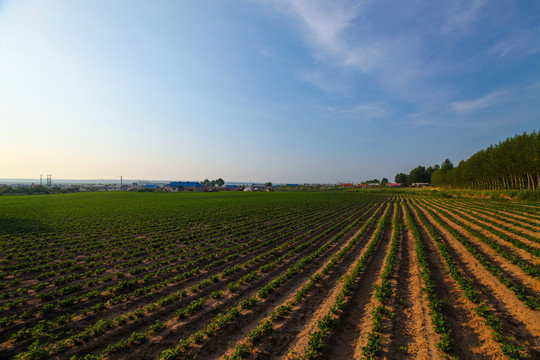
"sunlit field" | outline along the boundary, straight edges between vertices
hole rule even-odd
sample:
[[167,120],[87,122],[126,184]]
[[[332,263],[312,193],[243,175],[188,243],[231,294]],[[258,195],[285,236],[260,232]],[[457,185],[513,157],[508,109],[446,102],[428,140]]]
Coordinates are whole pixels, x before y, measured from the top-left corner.
[[350,359],[374,356],[428,358],[446,355],[463,358],[538,357],[540,331],[539,302],[540,208],[538,204],[476,199],[451,199],[425,195],[352,192],[330,192],[322,193],[98,193],[0,198],[1,284],[0,357],[89,359],[194,358]]

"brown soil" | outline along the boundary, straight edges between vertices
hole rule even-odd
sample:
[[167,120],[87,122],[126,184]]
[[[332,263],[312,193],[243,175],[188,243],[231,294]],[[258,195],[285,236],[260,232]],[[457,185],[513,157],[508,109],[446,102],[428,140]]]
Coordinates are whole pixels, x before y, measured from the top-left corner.
[[[275,325],[272,334],[261,344],[252,351],[252,356],[260,358],[285,356],[283,355],[288,349],[289,342],[297,335],[298,331],[299,325],[303,323],[307,317],[317,309],[321,302],[327,295],[326,290],[332,287],[354,260],[353,255],[361,251],[364,246],[370,233],[374,231],[373,226],[363,236],[351,249],[319,282],[315,288],[309,293],[301,304],[296,306],[280,321]],[[250,331],[262,321],[268,319],[268,316],[246,328],[238,337],[230,339],[232,346],[222,355],[231,355],[234,351],[233,347],[247,342],[247,337]],[[286,298],[280,303],[276,305],[274,309],[291,301],[294,297],[296,292],[303,286],[311,280],[307,279],[304,283],[300,284],[289,291]],[[346,247],[350,239],[358,235],[359,229],[356,233],[352,234],[342,246],[336,249],[336,253]],[[319,273],[332,259],[328,259],[325,263],[320,266],[314,273]]]
[[[510,232],[496,225],[504,225],[516,229],[521,232],[540,239],[540,230],[535,232],[512,225],[495,218],[490,218],[492,223],[485,221],[485,215],[474,211],[471,211],[477,215],[475,220],[514,239],[518,240],[536,249],[540,249],[540,244],[532,241],[522,236]],[[461,220],[467,223],[467,225],[482,233],[483,235],[501,243],[502,246],[507,246],[512,247],[512,250],[518,253],[528,261],[534,262],[536,265],[540,264],[540,260],[535,256],[521,249],[516,247],[512,244],[499,238],[490,232],[477,225],[473,224],[466,219],[471,216],[457,207],[453,207],[457,212]],[[437,207],[441,206],[438,202]],[[429,203],[433,205],[433,202]]]
[[[540,311],[531,310],[510,290],[482,266],[467,249],[433,218],[439,218],[465,238],[509,279],[526,288],[526,295],[540,296],[540,282],[522,271],[446,215],[447,211],[466,226],[496,242],[510,252],[532,265],[540,266],[540,259],[472,223],[472,219],[536,248],[540,248],[538,243],[499,228],[504,225],[530,236],[539,236],[540,231],[534,231],[536,222],[540,227],[540,218],[519,213],[519,207],[506,210],[481,210],[483,202],[470,199],[427,199],[417,196],[393,197],[365,206],[368,202],[335,206],[336,213],[314,211],[289,221],[276,212],[275,218],[258,221],[253,229],[234,223],[221,227],[238,233],[223,236],[216,227],[201,223],[178,234],[166,228],[161,233],[163,242],[171,241],[166,247],[151,253],[153,257],[135,255],[120,259],[105,253],[107,273],[88,276],[59,285],[51,285],[38,291],[30,290],[25,294],[0,299],[0,306],[16,299],[30,297],[27,303],[9,310],[0,316],[17,315],[30,310],[31,317],[0,328],[0,359],[14,358],[16,354],[27,349],[35,339],[31,337],[16,342],[8,340],[9,336],[20,329],[37,325],[40,320],[54,321],[63,314],[78,314],[75,318],[54,329],[72,331],[58,337],[62,339],[79,332],[101,319],[111,319],[157,301],[184,288],[188,291],[185,298],[146,312],[141,319],[108,329],[104,334],[96,336],[53,357],[57,359],[86,354],[99,355],[109,346],[129,337],[134,332],[144,332],[158,319],[167,325],[141,342],[111,355],[107,359],[151,359],[204,327],[217,315],[238,306],[241,301],[256,294],[261,287],[287,271],[290,267],[325,243],[359,216],[366,216],[336,243],[264,299],[258,298],[255,306],[249,310],[241,309],[238,318],[191,348],[185,355],[205,359],[222,358],[233,353],[235,345],[246,343],[248,334],[275,309],[291,300],[297,291],[326,266],[334,254],[344,248],[379,206],[389,208],[388,220],[398,208],[403,219],[405,205],[399,203],[398,199],[408,199],[413,221],[419,231],[428,255],[429,267],[436,283],[438,297],[448,300],[443,311],[455,342],[453,354],[463,359],[482,359],[503,358],[499,344],[494,340],[490,329],[474,310],[477,306],[468,300],[448,271],[437,245],[414,211],[426,218],[446,246],[460,271],[470,279],[480,298],[499,318],[512,343],[523,347],[525,356],[540,359]],[[386,318],[380,359],[439,359],[442,353],[435,347],[440,337],[434,331],[418,262],[415,242],[410,230],[403,228],[398,249],[397,268],[390,282],[395,296],[385,305],[395,314]],[[303,354],[312,333],[318,330],[317,322],[328,313],[343,285],[341,278],[350,273],[365,251],[376,229],[373,223],[350,250],[285,317],[274,322],[273,331],[253,347],[250,359],[276,359],[295,358]],[[107,288],[123,281],[173,266],[180,261],[161,264],[161,260],[178,258],[180,251],[162,256],[173,244],[189,255],[182,262],[202,256],[212,240],[237,239],[231,243],[223,245],[222,249],[255,239],[259,242],[285,235],[274,243],[260,248],[186,279],[173,282],[159,288],[152,294],[133,297],[94,313],[81,314],[81,309],[106,301]],[[340,321],[327,340],[322,357],[331,360],[362,358],[362,350],[373,324],[371,311],[378,305],[372,286],[379,284],[394,228],[388,221],[378,245],[357,280],[357,286],[339,316]],[[54,303],[65,296],[46,301],[38,300],[37,294],[105,275],[155,264],[154,268],[75,291],[67,296],[85,295],[89,290],[98,290],[102,295],[42,316],[38,311],[45,303]],[[235,293],[227,290],[227,284],[274,260],[296,246],[346,218],[346,223],[297,252],[269,271],[244,284]],[[284,244],[290,239],[322,224],[323,228],[302,238],[286,248],[200,290],[188,290],[192,286],[237,264],[243,264],[258,255]],[[112,236],[102,233],[104,244],[124,241],[127,253],[136,251],[142,238],[153,244],[153,240],[142,233],[125,240],[125,233]],[[174,311],[184,308],[192,301],[202,297],[208,298],[205,308],[184,319],[177,319]],[[201,268],[220,258],[201,260],[182,270],[162,274],[150,281],[163,281],[196,267]],[[35,273],[22,273],[19,285],[9,285],[1,291],[9,292],[21,287],[30,288],[38,283]],[[39,247],[54,263],[55,252],[48,250],[46,240]],[[195,240],[188,247],[174,239],[176,235]],[[73,259],[84,265],[82,248],[74,252]],[[119,269],[114,266],[140,258],[142,262]],[[531,221],[522,227],[505,223],[505,218],[516,223],[521,219]],[[223,291],[223,297],[211,300],[208,295],[215,291]],[[47,278],[49,282],[70,275],[70,271]],[[486,211],[494,211],[500,219],[490,218]],[[77,247],[82,238],[67,244]],[[467,205],[469,201],[475,203],[469,214]],[[42,343],[55,343],[52,339],[43,338]],[[209,238],[198,238],[208,230]],[[14,277],[7,275],[3,281],[11,281]],[[309,229],[300,229],[306,223],[311,224]],[[241,215],[239,222],[250,217]],[[63,249],[56,254],[64,257]],[[57,246],[51,239],[50,247]]]
[[[423,339],[415,337],[420,337],[421,333],[414,330],[415,322],[413,316],[413,306],[417,311],[418,315],[422,315],[420,301],[424,300],[419,292],[420,286],[413,286],[413,282],[418,281],[418,273],[413,277],[413,270],[412,259],[414,248],[411,248],[415,243],[410,241],[411,235],[409,231],[403,231],[400,240],[395,276],[391,280],[394,293],[390,306],[392,311],[395,315],[390,324],[388,330],[383,339],[383,350],[380,358],[389,359],[396,359],[405,357],[411,350],[411,345],[420,343]],[[401,219],[405,217],[401,208]],[[418,300],[413,303],[413,299]]]
[[459,358],[468,359],[491,359],[501,356],[498,344],[492,339],[491,331],[485,324],[482,318],[475,314],[474,310],[475,306],[463,296],[463,294],[456,283],[448,272],[444,270],[446,267],[437,247],[434,241],[420,221],[415,213],[413,213],[413,220],[420,231],[423,241],[427,251],[432,275],[438,287],[439,297],[447,300],[445,312],[451,331],[452,337],[455,342],[455,353]]
[[[361,353],[361,349],[357,345],[361,335],[366,335],[371,329],[372,325],[371,316],[371,312],[378,304],[375,298],[374,284],[380,283],[379,279],[383,269],[384,262],[388,253],[392,230],[391,227],[391,220],[389,220],[384,229],[375,252],[363,270],[351,295],[349,301],[340,314],[340,320],[333,333],[328,340],[328,345],[323,353],[323,358],[328,359],[345,359],[358,358]],[[395,210],[393,208],[388,214],[388,219],[392,219]]]
[[[535,279],[524,273],[522,269],[506,260],[493,249],[483,242],[470,234],[464,229],[459,226],[446,217],[440,210],[439,208],[431,207],[439,216],[443,216],[445,222],[460,233],[464,237],[472,241],[478,251],[487,256],[491,262],[501,268],[513,281],[526,287],[530,290],[530,295],[539,297],[540,291],[540,283]],[[481,233],[485,236],[497,241],[496,238],[490,237],[490,233],[462,218],[458,219],[468,226]],[[520,249],[514,247],[510,248],[505,246],[499,242],[499,245],[509,252],[514,251],[516,254]],[[528,253],[520,251],[526,254],[522,255],[529,259],[534,259],[534,256]],[[527,259],[520,258],[525,261]]]
[[[440,355],[435,345],[439,337],[434,331],[432,325],[426,298],[422,290],[423,283],[420,274],[421,270],[419,266],[414,238],[411,231],[407,230],[405,238],[404,249],[404,254],[408,255],[403,265],[403,269],[406,275],[402,275],[397,282],[404,282],[407,286],[402,290],[398,288],[398,291],[403,298],[403,303],[404,313],[398,316],[406,321],[397,327],[397,334],[404,334],[407,341],[403,341],[402,346],[398,341],[392,350],[392,354],[399,354],[398,357],[404,357],[405,352],[407,358],[422,359],[441,359]],[[401,346],[407,347],[401,350]]]
[[[189,352],[200,358],[209,358],[224,352],[234,343],[234,339],[244,336],[246,331],[256,324],[294,291],[304,283],[313,273],[319,264],[327,261],[350,235],[357,231],[361,224],[359,224],[348,233],[350,234],[343,237],[338,244],[333,245],[330,249],[300,273],[272,293],[265,300],[259,300],[256,306],[249,311],[243,311],[241,316],[235,320],[231,327],[227,327],[221,330],[217,334],[206,340]],[[259,279],[251,283],[237,294],[225,296],[219,307],[220,312],[224,312],[236,305],[243,299],[255,295],[257,290],[271,279],[275,278],[285,272],[291,265],[328,240],[339,230],[324,237],[311,247],[306,249],[280,266],[277,270],[267,273]],[[160,353],[163,349],[171,346],[180,340],[201,329],[214,316],[218,314],[217,309],[210,317],[205,311],[195,320],[177,327],[172,331],[166,330],[159,342],[152,342],[138,353],[127,358],[137,358],[141,355],[154,357]],[[172,344],[166,347],[163,343],[167,339],[171,339]],[[119,353],[115,358],[124,358],[123,354]]]
[[[502,209],[498,206],[495,210],[503,214],[509,215],[513,217],[521,218],[526,220],[534,222],[539,226],[540,226],[540,215],[524,214],[521,213],[513,209]],[[474,203],[478,206],[484,206],[485,204],[486,203],[480,202],[476,202]],[[522,206],[524,205],[522,204],[517,204]]]
[[[240,320],[235,321],[233,329],[228,328],[222,333],[213,337],[192,352],[201,358],[211,358],[218,354],[223,354],[236,342],[240,341],[247,336],[249,331],[254,327],[273,310],[285,302],[302,286],[309,281],[309,278],[328,262],[333,255],[341,248],[346,245],[349,239],[355,235],[363,224],[359,224],[347,234],[325,254],[317,259],[312,265],[303,269],[303,271],[287,282],[287,284],[282,286],[270,296],[256,306],[257,311],[254,316],[242,316]],[[272,348],[273,353],[278,349]],[[273,278],[276,276],[270,276],[267,278]],[[264,308],[264,312],[259,310]],[[268,339],[265,343],[269,343]],[[311,249],[318,247],[314,246]]]
[[[343,283],[338,281],[333,287],[327,290],[327,295],[323,297],[324,301],[318,306],[310,318],[304,317],[301,322],[298,322],[295,327],[298,331],[294,332],[297,334],[289,348],[288,355],[294,357],[304,353],[304,349],[307,347],[309,339],[309,335],[317,330],[317,324],[319,320],[327,314],[334,303],[337,296],[342,289]],[[349,275],[354,269],[356,263],[364,254],[367,247],[364,246],[351,263],[348,269],[343,272],[343,276]],[[371,237],[363,243],[368,244],[371,239]]]
[[451,234],[434,221],[429,221],[438,231],[446,245],[451,251],[454,258],[459,265],[463,272],[472,278],[477,287],[482,293],[486,300],[493,308],[503,323],[505,331],[512,335],[522,347],[523,345],[530,354],[540,351],[540,312],[527,308],[520,300],[516,298],[515,294],[499,282],[496,277],[483,268],[483,267],[466,249],[463,245],[453,238]]
[[[363,357],[362,353],[364,348],[368,342],[368,335],[373,327],[373,317],[369,315],[381,304],[377,299],[374,287],[375,285],[380,286],[382,282],[381,276],[384,270],[384,265],[388,258],[391,241],[397,229],[392,226],[390,231],[386,230],[385,237],[388,233],[388,238],[381,239],[388,242],[388,249],[380,268],[377,272],[376,279],[371,291],[371,298],[365,309],[366,316],[361,317],[357,327],[359,334],[354,347],[354,358],[359,358]],[[395,204],[392,213],[398,211]],[[391,220],[393,218],[393,214],[390,217]]]
[[[167,286],[156,290],[153,295],[134,298],[106,309],[105,316],[99,312],[95,314],[90,313],[70,324],[72,331],[78,331],[89,325],[93,324],[97,319],[111,319],[149,303],[156,299],[164,297],[183,288],[187,288],[231,266],[235,263],[241,263],[246,260],[239,256],[232,264],[228,262],[207,272],[203,272],[187,280],[182,280],[176,284],[170,284]],[[179,307],[185,306],[193,299],[189,297],[178,303],[169,305],[162,309],[158,309],[158,311],[153,317],[146,317],[141,321],[131,324],[128,323],[121,328],[117,328],[107,332],[107,341],[103,341],[103,337],[88,341],[82,348],[78,348],[77,352],[83,351],[94,352],[99,348],[103,349],[108,345],[128,336],[134,331],[144,331],[156,318],[167,322],[174,314],[175,309]],[[5,350],[9,349],[9,353],[16,353],[28,346],[28,340],[14,344],[10,343],[5,343],[1,345]],[[226,281],[220,281],[217,285],[221,285],[221,290],[228,282],[239,278],[253,269],[249,268],[227,278]],[[258,267],[268,262],[272,261],[272,258],[267,258],[251,267]],[[200,296],[207,294],[216,289],[209,286],[201,292]],[[250,258],[269,249],[264,248],[250,253]],[[78,304],[70,308],[71,311],[76,311],[82,304]],[[276,244],[269,245],[275,247],[289,239],[285,238]],[[320,240],[321,241],[333,235],[329,234]],[[90,303],[98,301],[98,299],[92,299]],[[358,210],[353,209],[352,212],[358,212]],[[111,331],[117,335],[112,336]],[[331,220],[328,226],[332,225]],[[163,348],[163,344],[159,345]],[[305,241],[305,238],[300,241]]]
[[[371,329],[371,315],[370,311],[376,306],[373,287],[378,281],[388,252],[391,235],[391,221],[388,221],[384,229],[374,254],[371,257],[356,282],[356,287],[349,296],[349,300],[339,315],[339,322],[328,339],[327,344],[322,355],[323,359],[351,359],[358,355],[356,353],[356,345],[361,334],[366,333]],[[392,209],[387,216],[388,219],[392,219],[394,210]]]

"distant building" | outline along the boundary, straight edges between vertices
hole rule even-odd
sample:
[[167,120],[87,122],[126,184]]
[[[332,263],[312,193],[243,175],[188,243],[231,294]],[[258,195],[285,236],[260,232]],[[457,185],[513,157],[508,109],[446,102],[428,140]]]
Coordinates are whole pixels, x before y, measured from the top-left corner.
[[169,190],[170,191],[180,191],[199,192],[204,191],[208,188],[206,186],[197,182],[172,182],[166,185],[165,184],[165,189]]
[[403,185],[400,183],[387,183],[386,186],[389,187],[400,187]]
[[162,187],[156,184],[146,184],[141,187],[143,189],[157,190],[161,188]]

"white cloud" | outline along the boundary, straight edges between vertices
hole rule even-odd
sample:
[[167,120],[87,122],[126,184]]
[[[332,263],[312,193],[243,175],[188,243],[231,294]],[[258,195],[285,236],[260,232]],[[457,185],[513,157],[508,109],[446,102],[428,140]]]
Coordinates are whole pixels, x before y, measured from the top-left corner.
[[502,91],[497,91],[477,99],[465,101],[458,101],[450,103],[450,109],[454,112],[461,114],[468,114],[494,105],[498,103],[505,94],[507,94],[507,91],[501,90]]
[[[358,90],[366,92],[374,85],[373,94],[397,99],[407,105],[416,115],[401,117],[417,125],[429,125],[444,124],[443,118],[469,114],[492,106],[502,101],[509,102],[508,96],[516,93],[516,86],[502,91],[493,91],[487,95],[466,100],[456,97],[468,80],[464,81],[465,76],[474,72],[488,75],[490,64],[495,61],[493,55],[518,57],[540,52],[540,28],[513,34],[508,30],[508,37],[489,50],[494,38],[485,34],[487,30],[514,29],[515,25],[511,23],[512,15],[502,19],[506,13],[501,13],[509,6],[490,6],[490,0],[451,0],[428,4],[422,0],[412,0],[405,3],[395,0],[384,5],[372,0],[359,1],[337,0],[268,0],[280,11],[290,17],[307,45],[311,47],[314,60],[313,68],[296,74],[299,78],[326,92],[336,92],[351,96]],[[360,105],[356,111],[360,116],[371,118],[389,116],[378,108]],[[477,35],[479,47],[471,46],[476,43]],[[453,118],[455,124],[461,123]]]
[[315,49],[315,56],[320,59],[329,59],[341,66],[354,68],[366,72],[373,70],[380,61],[386,54],[389,45],[385,39],[370,39],[366,37],[357,37],[352,41],[347,39],[347,30],[359,27],[356,19],[360,16],[362,7],[359,2],[343,1],[332,2],[319,0],[290,0],[294,15],[303,25],[305,40]]
[[518,57],[531,55],[540,52],[540,28],[533,30],[527,29],[508,36],[491,48],[487,53],[495,54],[501,58],[506,57],[514,56]]
[[282,61],[283,57],[280,55],[274,50],[268,47],[254,47],[255,51],[261,56],[271,59]]
[[319,46],[323,47],[327,50],[334,50],[340,52],[343,45],[342,36],[344,31],[351,26],[353,21],[358,15],[360,8],[359,3],[345,0],[338,0],[331,2],[320,0],[289,0],[295,13],[303,22],[309,30],[310,34],[308,34],[309,39]]
[[340,113],[357,118],[369,120],[383,118],[388,115],[388,109],[383,105],[379,103],[373,103],[371,104],[361,104],[351,108],[343,109],[339,110]]
[[320,90],[324,92],[331,93],[345,93],[347,89],[347,85],[343,82],[338,79],[331,77],[327,76],[326,72],[319,70],[305,69],[297,72],[297,77],[302,80],[316,87]]
[[[348,79],[344,77],[329,81],[329,77],[336,78],[335,72],[353,70],[358,73],[374,77],[384,89],[388,90],[404,99],[418,101],[433,102],[436,95],[431,88],[428,92],[422,89],[423,81],[440,69],[441,65],[435,61],[427,62],[422,59],[423,45],[422,36],[411,36],[410,31],[417,31],[408,27],[406,32],[382,33],[376,30],[377,25],[372,21],[383,15],[379,13],[380,9],[372,9],[378,4],[370,0],[364,1],[339,0],[335,1],[315,0],[277,0],[272,3],[276,8],[296,20],[296,24],[300,26],[302,35],[306,43],[313,48],[313,57],[317,62],[317,69],[302,72],[299,78],[314,85],[324,91],[340,91],[351,86]],[[337,85],[340,80],[344,85]]]
[[443,32],[460,31],[468,31],[474,24],[479,16],[481,16],[481,9],[487,4],[489,0],[454,0],[446,11],[446,22],[442,28]]
[[413,127],[427,127],[425,126],[433,127],[451,129],[466,129],[485,130],[498,127],[507,124],[507,117],[500,117],[484,119],[480,120],[467,118],[454,118],[450,119],[441,117],[427,117],[425,118],[420,118],[412,120],[408,124]]

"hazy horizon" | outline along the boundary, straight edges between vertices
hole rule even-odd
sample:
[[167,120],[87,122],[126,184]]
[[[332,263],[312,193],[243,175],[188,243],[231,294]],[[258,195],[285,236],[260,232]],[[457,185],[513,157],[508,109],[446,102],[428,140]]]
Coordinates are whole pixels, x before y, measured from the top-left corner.
[[[98,184],[102,183],[109,184],[121,184],[121,179],[98,179],[100,178],[92,179],[58,179],[52,178],[52,186],[66,184],[64,185],[93,184]],[[205,179],[123,179],[122,181],[124,185],[132,185],[133,182],[145,184],[146,183],[154,183],[158,184],[178,181],[193,182],[200,182]],[[40,183],[40,178],[0,178],[0,185],[25,184],[32,184],[36,185]],[[225,181],[225,184],[265,184],[269,181]],[[46,187],[46,177],[43,177],[42,184]],[[285,182],[276,182],[272,184],[288,184]],[[294,183],[295,182],[288,182],[289,184]],[[216,179],[208,179],[212,181]]]
[[53,179],[119,179],[120,175],[134,179],[238,179],[280,183],[315,183],[356,182],[386,177],[392,182],[396,173],[407,173],[418,165],[429,166],[442,163],[447,157],[456,165],[478,151],[514,135],[539,130],[540,98],[540,2],[474,0],[430,2],[418,1],[241,0],[163,2],[129,1],[3,0],[0,4],[0,116],[2,128],[0,171],[1,178],[39,178],[39,174],[53,174]]

